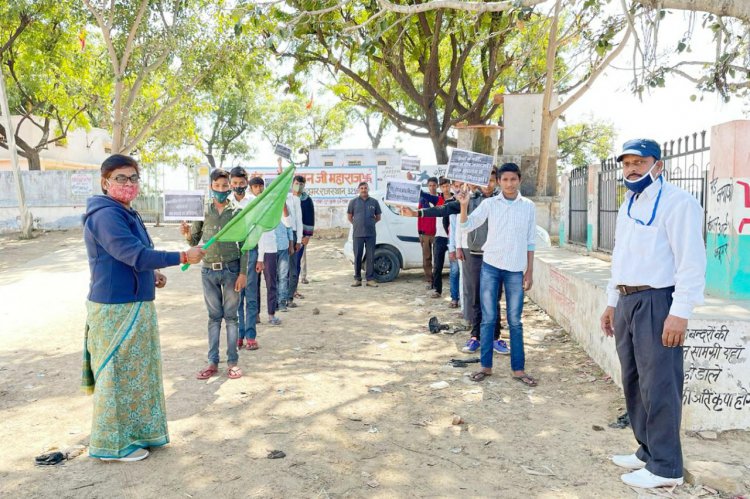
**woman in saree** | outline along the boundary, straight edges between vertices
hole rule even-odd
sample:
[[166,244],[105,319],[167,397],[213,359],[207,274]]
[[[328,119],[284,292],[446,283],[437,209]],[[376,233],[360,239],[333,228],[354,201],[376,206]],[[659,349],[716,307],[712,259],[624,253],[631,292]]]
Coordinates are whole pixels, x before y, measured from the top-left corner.
[[183,263],[199,264],[205,252],[198,247],[172,252],[155,250],[141,217],[131,206],[139,190],[139,167],[135,159],[122,155],[112,155],[103,162],[101,168],[101,185],[104,195],[89,197],[84,218],[84,236],[91,276],[84,344],[83,388],[93,395],[93,417],[89,451],[90,456],[104,460],[137,461],[149,456],[148,448],[161,446],[169,443],[162,380],[160,343],[154,301],[156,288],[163,288],[167,279],[158,269]]

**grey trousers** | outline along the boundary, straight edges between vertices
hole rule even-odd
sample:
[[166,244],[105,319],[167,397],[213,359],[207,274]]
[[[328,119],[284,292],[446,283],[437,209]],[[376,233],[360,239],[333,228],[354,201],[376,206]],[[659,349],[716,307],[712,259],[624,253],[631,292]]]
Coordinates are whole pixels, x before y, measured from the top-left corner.
[[684,374],[683,347],[664,347],[662,341],[663,326],[671,305],[674,287],[644,291],[620,297],[616,308],[614,325],[617,350],[622,370],[622,380],[627,410],[635,437],[639,445],[636,456],[646,463],[646,469],[658,476],[669,478],[683,477],[683,462],[680,439],[680,431]]

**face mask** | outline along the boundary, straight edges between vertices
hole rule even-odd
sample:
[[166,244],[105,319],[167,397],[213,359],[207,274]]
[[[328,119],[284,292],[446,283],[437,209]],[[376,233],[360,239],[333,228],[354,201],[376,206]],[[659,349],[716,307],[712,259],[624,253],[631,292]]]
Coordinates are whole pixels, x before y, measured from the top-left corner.
[[227,199],[231,192],[232,191],[222,191],[224,192],[213,190],[212,188],[212,196],[220,203],[225,203]]
[[298,193],[302,191],[302,185],[300,184],[295,184],[297,185],[293,185],[293,191]]
[[637,194],[641,193],[656,180],[652,173],[658,162],[657,160],[652,166],[643,176],[636,180],[623,179],[624,185],[631,191]]
[[233,190],[236,194],[240,195],[244,195],[247,189],[247,186],[237,186],[239,187],[234,187]]
[[120,202],[127,204],[134,200],[137,196],[139,191],[139,186],[129,183],[123,185],[107,181],[107,195]]

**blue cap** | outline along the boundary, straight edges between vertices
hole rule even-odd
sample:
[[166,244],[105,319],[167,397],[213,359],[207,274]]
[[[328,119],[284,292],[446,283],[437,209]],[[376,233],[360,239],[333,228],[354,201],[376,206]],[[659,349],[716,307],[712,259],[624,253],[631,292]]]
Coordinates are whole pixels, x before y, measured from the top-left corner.
[[649,139],[633,139],[623,143],[623,150],[617,158],[617,162],[621,161],[623,156],[628,155],[635,155],[643,157],[654,157],[657,161],[661,159],[661,150],[659,145],[656,141]]

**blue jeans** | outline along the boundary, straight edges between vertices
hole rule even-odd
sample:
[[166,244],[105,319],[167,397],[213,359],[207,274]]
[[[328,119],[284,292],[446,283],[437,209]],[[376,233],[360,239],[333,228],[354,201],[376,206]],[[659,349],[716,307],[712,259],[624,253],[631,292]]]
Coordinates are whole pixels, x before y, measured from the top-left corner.
[[525,362],[523,339],[523,329],[521,319],[524,295],[523,286],[523,272],[512,272],[500,269],[483,262],[480,277],[480,299],[482,318],[480,329],[480,354],[481,366],[485,368],[492,368],[494,333],[498,319],[498,308],[499,290],[502,283],[505,290],[507,322],[510,330],[511,368],[514,371],[524,370]]
[[259,275],[255,270],[259,251],[255,248],[248,252],[248,262],[247,285],[240,293],[238,310],[239,320],[239,339],[255,339],[257,335],[256,324],[255,320],[259,310],[259,304],[258,285]]
[[240,273],[239,259],[235,261],[227,263],[223,270],[212,270],[206,267],[202,268],[202,281],[204,297],[208,312],[208,338],[209,342],[208,361],[212,364],[218,364],[221,326],[222,318],[225,323],[227,338],[227,364],[236,364],[238,359],[237,343],[238,337],[238,321],[239,293],[234,290],[235,283]]
[[287,306],[289,298],[289,285],[290,257],[288,249],[277,250],[277,263],[278,285],[277,289],[278,297],[278,304],[279,308],[283,308]]
[[460,294],[459,289],[460,283],[459,264],[458,260],[453,260],[449,262],[450,266],[449,265],[450,271],[449,275],[450,285],[450,292],[451,300],[457,302],[460,298]]

